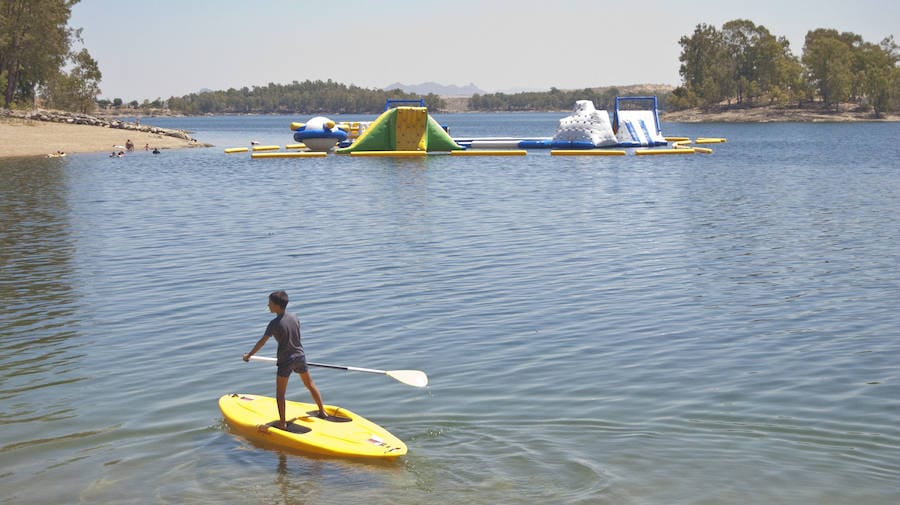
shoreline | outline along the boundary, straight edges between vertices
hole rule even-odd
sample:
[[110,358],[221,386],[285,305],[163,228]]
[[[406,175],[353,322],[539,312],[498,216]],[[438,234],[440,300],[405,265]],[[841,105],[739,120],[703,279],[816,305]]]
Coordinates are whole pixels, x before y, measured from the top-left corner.
[[900,121],[900,115],[889,114],[877,119],[871,112],[860,112],[842,109],[835,111],[816,108],[790,108],[771,106],[761,106],[744,108],[721,108],[710,110],[695,108],[669,112],[660,112],[660,120],[665,122],[688,123],[785,123],[793,122],[802,123],[842,123],[865,122],[887,123]]
[[157,148],[161,150],[197,147],[211,147],[213,145],[199,142],[186,132],[130,123],[114,122],[89,116],[58,112],[39,111],[35,113],[21,113],[5,111],[0,115],[0,158],[35,157],[46,157],[61,152],[66,154],[77,153],[93,153],[125,151],[124,145],[130,140],[136,152]]

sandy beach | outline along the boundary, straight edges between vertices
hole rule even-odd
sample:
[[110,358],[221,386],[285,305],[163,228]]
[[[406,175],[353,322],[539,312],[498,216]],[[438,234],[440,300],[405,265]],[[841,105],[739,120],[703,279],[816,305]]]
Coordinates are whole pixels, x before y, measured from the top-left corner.
[[11,157],[43,156],[60,151],[65,153],[108,152],[124,150],[113,146],[124,146],[127,140],[131,140],[137,151],[143,151],[146,144],[151,148],[168,149],[208,146],[208,144],[193,142],[160,134],[86,125],[65,124],[6,117],[0,119],[0,157],[6,158]]

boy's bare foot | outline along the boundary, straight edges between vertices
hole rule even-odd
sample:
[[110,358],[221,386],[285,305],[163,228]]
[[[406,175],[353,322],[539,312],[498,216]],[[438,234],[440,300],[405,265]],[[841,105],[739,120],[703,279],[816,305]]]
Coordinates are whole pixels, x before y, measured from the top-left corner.
[[263,424],[257,425],[257,431],[264,433],[268,433],[271,428],[276,428],[287,432],[287,427],[286,423],[274,422],[269,424]]
[[323,411],[320,410],[317,415],[318,418],[323,419],[327,419],[328,417],[327,413]]

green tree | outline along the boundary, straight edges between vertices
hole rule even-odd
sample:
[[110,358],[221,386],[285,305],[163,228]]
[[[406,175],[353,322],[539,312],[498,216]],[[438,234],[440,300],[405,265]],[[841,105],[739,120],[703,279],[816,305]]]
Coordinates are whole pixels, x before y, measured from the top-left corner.
[[802,61],[806,68],[811,82],[826,106],[834,106],[849,99],[851,90],[852,78],[853,54],[846,36],[842,37],[835,29],[817,29],[807,33],[805,40],[804,50]]
[[898,71],[897,64],[900,59],[897,46],[892,36],[883,40],[880,45],[864,44],[859,49],[859,58],[861,62],[861,88],[873,110],[876,117],[880,117],[886,112],[893,110],[893,103],[897,97]]
[[773,64],[775,77],[769,93],[769,99],[770,103],[783,105],[800,100],[811,95],[810,87],[804,73],[800,59],[790,54],[788,42],[779,37],[779,44],[785,48],[785,57],[779,59]]
[[748,95],[752,85],[758,88],[756,72],[756,66],[758,58],[753,39],[759,35],[755,24],[747,20],[733,20],[724,24],[722,28],[722,36],[730,61],[730,66],[732,73],[731,78],[736,86],[734,90],[739,104],[743,103],[746,95]]
[[679,71],[686,89],[683,98],[692,97],[697,103],[692,105],[709,105],[718,103],[733,96],[736,85],[733,79],[734,71],[733,61],[728,52],[728,48],[723,34],[711,25],[699,24],[692,35],[683,37],[679,40],[682,50],[680,57],[681,65]]
[[3,90],[5,106],[10,107],[13,103],[33,101],[37,87],[56,77],[69,54],[70,40],[74,32],[66,27],[73,7],[79,0],[0,0],[0,84]]
[[94,109],[97,96],[100,92],[99,84],[102,76],[96,61],[92,58],[87,49],[83,49],[69,56],[73,67],[69,72],[59,71],[42,89],[42,95],[51,107],[88,113]]
[[900,68],[895,67],[891,73],[890,82],[890,95],[891,97],[888,109],[890,111],[900,111]]
[[760,97],[767,96],[771,101],[788,98],[793,94],[800,74],[799,61],[791,54],[789,42],[785,37],[776,37],[763,26],[754,24],[752,21],[739,19],[725,23],[722,28],[723,37],[731,63],[732,74],[731,79],[735,84],[734,92],[738,103],[753,102]]

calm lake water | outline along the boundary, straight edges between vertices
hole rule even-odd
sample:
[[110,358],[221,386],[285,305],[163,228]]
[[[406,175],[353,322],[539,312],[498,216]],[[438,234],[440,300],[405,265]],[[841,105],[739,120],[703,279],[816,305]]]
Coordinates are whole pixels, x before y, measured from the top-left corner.
[[[0,160],[0,503],[469,504],[891,504],[900,502],[900,151],[897,124],[664,124],[664,135],[728,137],[711,155],[655,157],[555,157],[537,150],[524,157],[393,159],[349,158],[256,160],[222,151],[254,141],[292,144],[288,124],[309,118],[270,116],[145,119],[160,126],[186,128],[216,148],[135,153],[119,160],[89,153],[60,159]],[[257,446],[229,432],[216,405],[220,395],[233,392],[274,395],[273,368],[240,361],[267,325],[266,294],[285,288],[303,324],[303,340],[310,360],[362,367],[425,370],[432,381],[427,389],[410,388],[383,376],[312,369],[326,403],[344,406],[382,425],[408,443],[409,455],[390,465],[305,457]],[[562,114],[437,115],[458,136],[551,136]],[[299,379],[292,379],[288,399],[310,401]],[[260,354],[275,355],[272,341]]]

